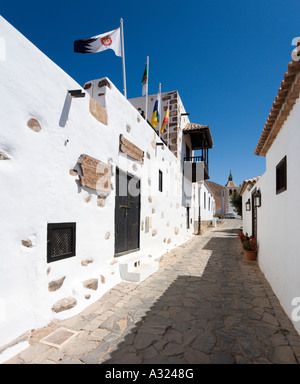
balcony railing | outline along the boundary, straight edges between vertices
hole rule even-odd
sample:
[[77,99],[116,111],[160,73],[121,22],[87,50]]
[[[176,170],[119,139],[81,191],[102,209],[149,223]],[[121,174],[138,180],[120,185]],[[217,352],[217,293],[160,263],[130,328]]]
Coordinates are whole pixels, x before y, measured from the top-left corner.
[[202,156],[196,156],[192,157],[185,157],[183,161],[192,163],[192,182],[203,181],[200,179],[198,180],[199,177],[196,172],[196,163],[198,163],[203,162],[204,168],[204,180],[205,180],[209,179],[208,164],[208,163],[204,157]]
[[194,162],[192,163],[196,162],[205,161],[204,157],[202,156],[197,156],[193,157],[186,157],[185,156],[184,161]]

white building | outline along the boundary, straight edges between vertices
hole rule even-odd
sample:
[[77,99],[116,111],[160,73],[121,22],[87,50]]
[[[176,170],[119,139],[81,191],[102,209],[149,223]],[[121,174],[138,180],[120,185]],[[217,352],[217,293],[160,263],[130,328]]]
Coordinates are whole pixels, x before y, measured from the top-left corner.
[[[200,181],[202,182],[195,183],[194,187],[195,189],[195,198],[194,217],[195,233],[199,233],[205,226],[216,226],[216,220],[214,216],[216,212],[216,208],[214,195],[205,181]],[[199,227],[199,220],[202,223]]]
[[193,183],[193,199],[194,203],[193,210],[190,214],[190,225],[194,224],[194,234],[201,234],[206,226],[216,226],[216,220],[214,216],[216,212],[215,204],[215,200],[214,196],[212,192],[205,181],[200,181],[202,182]]
[[[161,122],[163,119],[168,106],[169,108],[169,125],[164,133],[160,134],[158,125],[157,127],[157,133],[178,159],[180,159],[181,171],[183,175],[188,175],[188,179],[191,179],[193,183],[185,183],[185,188],[184,195],[192,196],[193,206],[191,205],[189,197],[184,196],[187,208],[187,227],[193,227],[196,235],[199,233],[199,217],[202,224],[205,225],[213,220],[213,216],[215,212],[215,200],[208,186],[204,181],[209,179],[209,160],[208,151],[213,145],[209,126],[190,123],[188,116],[180,97],[177,91],[161,93]],[[129,100],[142,115],[145,116],[146,105],[145,104],[145,97],[137,97]],[[150,122],[157,95],[148,95],[147,121]],[[194,155],[196,150],[199,151],[197,156]]]
[[[245,180],[243,182],[239,193],[242,198],[243,203],[242,206],[243,228],[244,233],[248,233],[249,237],[251,235],[257,238],[256,223],[255,217],[251,217],[255,214],[257,214],[257,209],[251,210],[251,206],[254,207],[254,194],[256,191],[254,186],[261,177],[262,176],[258,176],[258,177]],[[255,192],[251,193],[252,188]]]
[[[287,314],[294,323],[296,329],[300,333],[299,311],[300,297],[300,265],[298,232],[299,226],[300,203],[299,196],[300,184],[299,180],[300,158],[299,148],[300,136],[300,101],[299,97],[300,91],[300,61],[292,61],[289,65],[258,143],[255,154],[266,158],[266,172],[257,181],[251,189],[242,188],[244,212],[243,217],[243,230],[256,237],[259,245],[258,260],[259,265],[280,301]],[[255,207],[254,200],[256,191],[262,196]],[[250,209],[246,210],[246,202]]]
[[199,184],[199,188],[201,191],[200,205],[202,214],[201,215],[202,220],[208,222],[212,220],[216,211],[215,206],[215,200],[212,192],[209,187],[205,181],[204,181],[197,183]]
[[[209,126],[190,123],[188,116],[180,97],[177,91],[161,93],[161,118],[160,125],[162,122],[167,108],[169,105],[169,122],[168,127],[162,135],[158,124],[156,131],[163,141],[180,161],[182,168],[182,173],[188,173],[191,177],[193,182],[209,179],[209,173],[208,169],[209,163],[209,151],[213,146],[210,130]],[[137,97],[129,100],[136,109],[143,115],[145,114],[145,97]],[[150,122],[157,95],[148,95],[148,104],[147,121]],[[199,151],[196,157],[194,151]]]
[[[1,126],[0,135],[0,177],[1,181],[0,200],[0,250],[1,258],[0,281],[0,349],[25,331],[43,326],[54,318],[63,319],[78,313],[123,279],[137,282],[141,281],[158,268],[156,258],[193,236],[193,216],[194,202],[192,182],[196,180],[192,151],[202,145],[202,151],[207,155],[212,143],[209,127],[191,124],[186,117],[169,149],[131,103],[123,96],[107,78],[87,82],[83,89],[70,77],[0,16],[0,33],[6,42],[6,61],[1,62],[0,83],[3,96],[0,107]],[[208,171],[207,157],[198,163],[204,174]],[[177,92],[173,108],[180,113],[179,97]],[[145,275],[138,269],[141,264],[147,265]],[[184,161],[188,146],[191,157]],[[188,163],[187,171],[183,163]]]

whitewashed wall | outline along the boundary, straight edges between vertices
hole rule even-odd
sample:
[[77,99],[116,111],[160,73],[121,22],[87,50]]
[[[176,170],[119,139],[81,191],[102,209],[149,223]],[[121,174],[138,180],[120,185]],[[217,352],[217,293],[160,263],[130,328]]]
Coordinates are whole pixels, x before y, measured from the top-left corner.
[[[287,314],[291,319],[293,309],[297,309],[292,304],[293,298],[300,297],[300,264],[299,233],[300,201],[299,197],[300,185],[299,173],[300,165],[299,147],[300,137],[300,100],[298,99],[288,118],[268,152],[266,158],[266,172],[253,188],[261,189],[262,205],[258,210],[258,244],[259,248],[258,259],[259,265],[280,301]],[[287,155],[287,190],[276,196],[276,166],[282,159]],[[244,230],[251,233],[251,212],[243,212]],[[249,192],[243,194],[243,209],[247,200]],[[294,321],[295,327],[300,334],[300,321]]]
[[252,235],[252,202],[251,205],[251,211],[246,211],[246,202],[247,202],[249,198],[251,203],[251,195],[255,187],[256,189],[258,184],[256,183],[254,188],[250,188],[249,190],[249,186],[247,187],[242,196],[242,211],[243,227],[243,231],[246,235],[247,232],[249,236]]
[[[194,208],[194,222],[198,222],[199,214],[199,205],[200,207],[201,217],[201,221],[204,225],[208,223],[214,219],[215,209],[215,200],[212,193],[207,186],[205,182],[193,183],[194,193],[194,201],[195,199]],[[196,224],[195,229],[197,228],[197,223]]]
[[200,191],[201,195],[200,199],[201,213],[201,219],[204,221],[208,221],[212,220],[215,212],[215,201],[213,196],[211,192],[207,186],[204,182],[201,182],[201,186]]
[[[135,109],[111,83],[111,89],[107,88],[101,102],[105,105],[108,118],[107,126],[96,120],[89,112],[89,94],[85,98],[73,99],[68,106],[67,89],[81,89],[78,84],[42,53],[0,16],[0,34],[6,41],[6,61],[1,63],[0,81],[2,96],[0,110],[1,127],[0,134],[0,152],[6,153],[10,160],[0,160],[0,253],[1,257],[0,280],[0,347],[27,330],[45,325],[52,319],[72,316],[97,299],[120,280],[118,263],[114,263],[114,223],[115,189],[106,199],[105,207],[97,207],[97,193],[80,186],[77,178],[68,173],[74,168],[80,155],[87,154],[106,163],[110,160],[115,174],[116,165],[141,178],[142,194],[141,221],[151,215],[154,223],[150,232],[141,231],[140,252],[147,256],[157,257],[183,242],[192,235],[193,229],[186,230],[186,208],[182,196],[181,162],[165,147],[155,147],[152,142],[158,139],[151,127],[146,124]],[[47,264],[47,223],[77,222],[77,236],[76,257]],[[145,152],[144,164],[119,156],[119,137],[120,133]],[[59,300],[71,296],[77,300],[77,305],[71,310],[55,315],[50,308]],[[99,278],[99,287],[97,291],[87,290],[81,283],[89,278]],[[48,283],[66,276],[63,286],[55,292],[48,292]],[[26,124],[31,117],[41,122],[41,132],[33,132]],[[158,191],[158,168],[164,172],[164,189],[162,193]],[[24,247],[21,242],[25,238],[32,239],[32,247]],[[93,261],[87,266],[82,266],[81,261]],[[100,274],[105,278],[105,283],[100,283]],[[87,293],[91,295],[90,301],[85,299]]]

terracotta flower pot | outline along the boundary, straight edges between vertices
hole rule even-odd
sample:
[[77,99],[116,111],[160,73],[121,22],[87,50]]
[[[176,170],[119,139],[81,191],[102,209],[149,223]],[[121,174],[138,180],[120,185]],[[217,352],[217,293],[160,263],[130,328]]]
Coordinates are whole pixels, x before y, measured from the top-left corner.
[[257,256],[257,251],[250,251],[244,250],[245,258],[246,260],[251,261],[255,261]]

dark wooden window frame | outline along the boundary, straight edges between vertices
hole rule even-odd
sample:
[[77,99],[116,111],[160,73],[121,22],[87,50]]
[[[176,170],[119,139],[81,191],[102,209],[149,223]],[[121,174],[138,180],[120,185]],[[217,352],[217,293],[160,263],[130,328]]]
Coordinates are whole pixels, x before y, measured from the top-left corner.
[[285,156],[278,164],[276,167],[276,193],[277,195],[287,190],[287,156]]
[[[49,263],[68,258],[76,256],[76,224],[75,222],[71,222],[69,223],[48,223],[47,230],[47,263]],[[71,230],[71,237],[69,241],[72,242],[68,245],[69,251],[69,252],[62,254],[57,255],[53,255],[53,232],[57,230],[65,230],[63,229]]]

